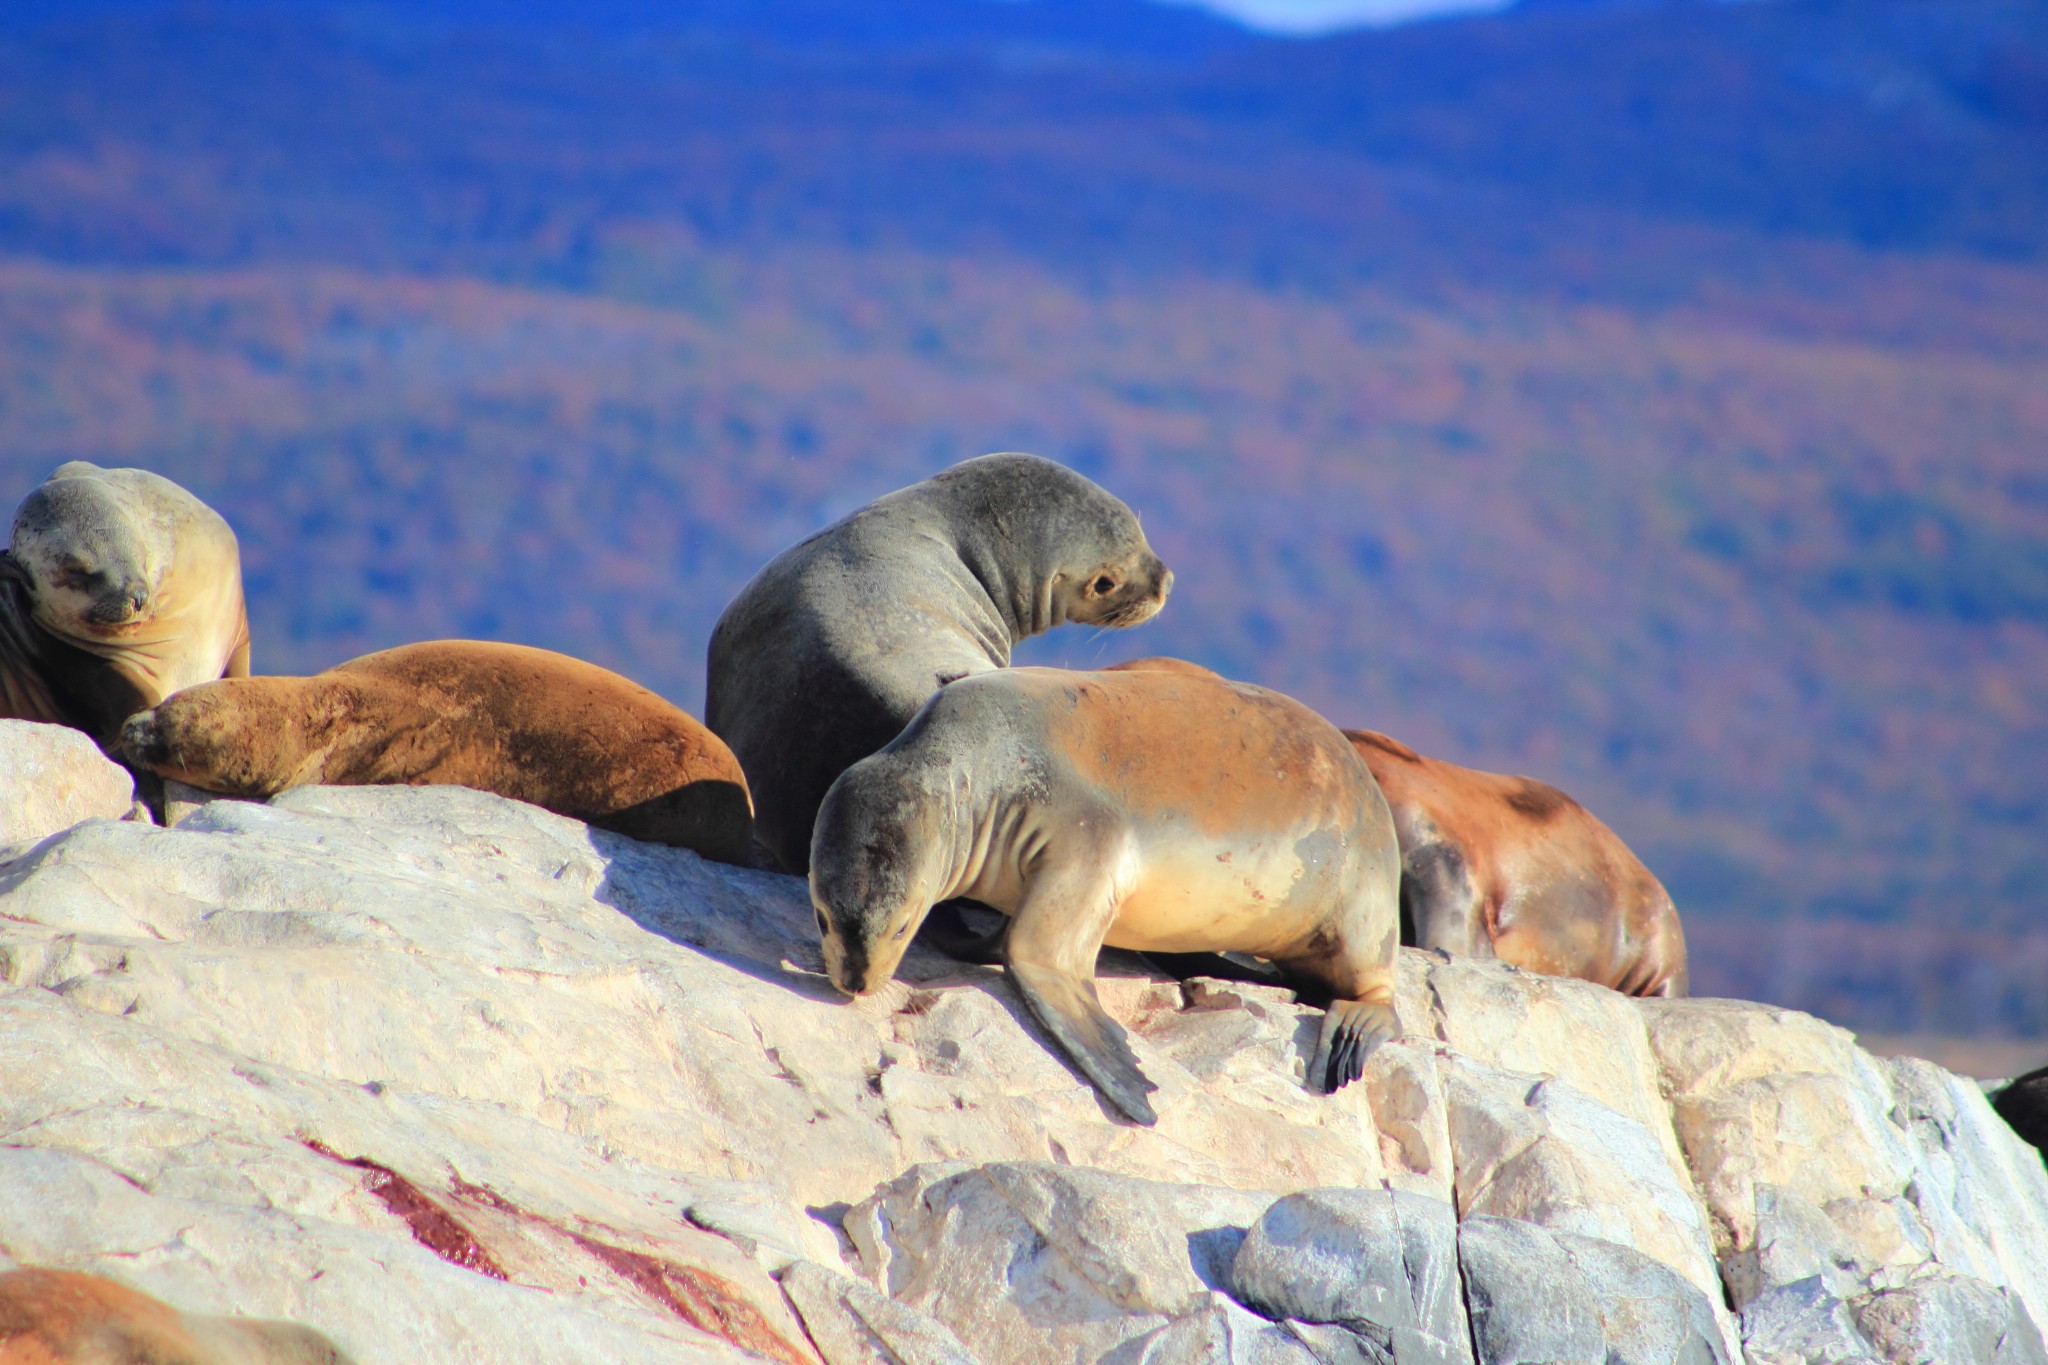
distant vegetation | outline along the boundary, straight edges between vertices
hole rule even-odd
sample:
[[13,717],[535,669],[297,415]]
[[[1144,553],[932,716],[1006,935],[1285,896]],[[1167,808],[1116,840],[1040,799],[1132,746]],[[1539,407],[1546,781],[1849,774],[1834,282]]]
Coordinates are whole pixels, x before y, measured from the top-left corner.
[[1455,760],[1558,780],[1617,827],[1670,883],[1694,930],[1699,988],[1805,1004],[1872,1029],[2048,1032],[2048,928],[2048,211],[2048,0],[1823,0],[1523,11],[1308,42],[1261,40],[1188,10],[1095,0],[564,6],[451,0],[401,10],[303,4],[41,6],[0,0],[0,475],[19,490],[66,457],[149,464],[193,485],[242,533],[260,670],[305,671],[393,642],[457,634],[523,640],[598,659],[697,707],[710,621],[767,555],[862,501],[974,452],[1024,447],[1067,460],[1127,497],[1180,577],[1169,611],[1133,635],[1054,636],[1029,657],[1077,662],[1181,652]]

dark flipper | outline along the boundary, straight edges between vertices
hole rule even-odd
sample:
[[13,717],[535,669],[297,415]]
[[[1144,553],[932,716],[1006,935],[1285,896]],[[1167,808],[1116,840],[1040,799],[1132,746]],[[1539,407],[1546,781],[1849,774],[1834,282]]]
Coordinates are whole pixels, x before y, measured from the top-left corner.
[[1135,1122],[1150,1126],[1158,1119],[1145,1095],[1157,1089],[1144,1075],[1120,1025],[1101,1008],[1092,982],[1045,965],[1010,963],[1007,972],[1033,1015],[1056,1041],[1075,1067],[1114,1107]]
[[1378,1046],[1399,1036],[1399,1026],[1392,1006],[1382,1002],[1334,1000],[1326,1013],[1315,1052],[1308,1066],[1309,1085],[1330,1093],[1362,1076],[1365,1060]]
[[[917,934],[917,941],[958,961],[982,965],[1000,965],[1004,962],[1003,950],[1010,923],[1009,919],[973,900],[957,898],[934,905]],[[999,921],[991,931],[983,934],[975,931],[963,912],[967,908],[979,909],[999,916]]]
[[1221,954],[1200,952],[1185,953],[1144,952],[1142,956],[1160,971],[1176,980],[1184,981],[1196,977],[1203,977],[1252,984],[1286,986],[1291,984],[1276,971],[1262,971]]

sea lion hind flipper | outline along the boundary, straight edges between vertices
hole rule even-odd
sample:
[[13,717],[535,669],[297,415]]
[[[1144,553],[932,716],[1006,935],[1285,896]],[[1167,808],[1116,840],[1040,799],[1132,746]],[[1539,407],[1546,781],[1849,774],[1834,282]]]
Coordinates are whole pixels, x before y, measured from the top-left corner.
[[1116,1109],[1138,1124],[1154,1125],[1158,1119],[1145,1094],[1158,1088],[1144,1076],[1123,1028],[1103,1010],[1090,983],[1055,967],[1011,961],[1006,969],[1028,1008],[1076,1067]]
[[1201,952],[1176,953],[1148,951],[1140,955],[1150,964],[1174,980],[1184,981],[1199,977],[1249,984],[1285,986],[1290,984],[1277,970],[1261,970],[1221,953]]
[[1399,1027],[1392,1007],[1381,1001],[1333,1000],[1325,1016],[1314,1053],[1307,1068],[1309,1084],[1328,1093],[1362,1077],[1365,1059],[1382,1044],[1399,1036]]

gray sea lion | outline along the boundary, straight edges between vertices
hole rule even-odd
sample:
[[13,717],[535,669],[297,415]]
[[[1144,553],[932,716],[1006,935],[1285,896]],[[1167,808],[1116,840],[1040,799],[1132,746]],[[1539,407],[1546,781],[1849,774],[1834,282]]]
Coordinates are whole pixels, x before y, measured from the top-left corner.
[[445,641],[409,645],[365,656],[312,677],[226,679],[185,690],[126,723],[119,745],[127,759],[166,777],[211,791],[260,799],[299,785],[463,785],[517,799],[636,838],[685,847],[722,861],[745,863],[751,836],[745,777],[727,747],[694,718],[638,684],[591,664],[544,650],[489,642]]
[[966,461],[936,476],[881,498],[775,558],[736,597],[718,621],[709,646],[706,723],[731,746],[753,787],[759,841],[787,871],[806,871],[815,815],[823,795],[842,771],[894,738],[934,690],[956,679],[1008,666],[1015,644],[1066,622],[1119,628],[1145,621],[1162,607],[1173,581],[1126,505],[1087,479],[1045,458],[997,453]]
[[249,638],[238,545],[232,530],[218,514],[176,483],[148,471],[71,462],[61,466],[18,507],[8,547],[0,556],[0,717],[68,724],[108,741],[125,718],[188,686],[249,671]]
[[1337,728],[1291,698],[1189,666],[1092,673],[1030,667],[988,672],[950,684],[931,698],[897,739],[838,778],[822,804],[812,846],[810,887],[830,976],[843,991],[860,994],[886,983],[931,905],[966,896],[1009,915],[1004,951],[1009,974],[1030,1009],[1081,1071],[1117,1109],[1141,1124],[1154,1122],[1146,1081],[1120,1027],[1100,1007],[1092,974],[1101,945],[1170,953],[1241,951],[1274,962],[1286,976],[1331,1001],[1308,1072],[1312,1083],[1331,1090],[1357,1077],[1370,1050],[1399,1032],[1393,1010],[1399,856],[1391,816],[1369,771]]
[[68,1270],[29,1268],[0,1273],[0,1361],[10,1365],[350,1365],[350,1358],[321,1333],[297,1323],[183,1313],[160,1300],[100,1276]]
[[1344,731],[1373,772],[1393,812],[1403,860],[1401,895],[1405,942],[1462,955],[1498,958],[1529,971],[1587,979],[1636,996],[1684,996],[1688,985],[1687,952],[1679,917],[1665,888],[1615,833],[1566,794],[1534,779],[1477,771],[1426,757],[1376,731]]

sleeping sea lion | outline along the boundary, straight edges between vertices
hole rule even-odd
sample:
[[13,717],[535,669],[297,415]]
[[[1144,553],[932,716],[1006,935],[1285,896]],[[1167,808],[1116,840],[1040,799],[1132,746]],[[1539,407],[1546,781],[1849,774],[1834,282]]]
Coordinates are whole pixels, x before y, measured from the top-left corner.
[[1529,971],[1588,979],[1635,996],[1684,996],[1688,982],[1686,945],[1677,913],[1665,888],[1614,832],[1562,791],[1532,779],[1473,770],[1426,757],[1376,731],[1344,731],[1373,772],[1392,809],[1403,861],[1401,892],[1404,943],[1470,956],[1495,957]]
[[888,981],[918,925],[935,902],[968,896],[1009,916],[1004,950],[1009,976],[1034,1015],[1113,1106],[1138,1123],[1155,1122],[1146,1081],[1120,1027],[1101,1008],[1093,982],[1101,945],[1176,953],[1237,951],[1263,958],[1331,1002],[1308,1070],[1312,1083],[1331,1090],[1359,1076],[1367,1053],[1399,1032],[1393,1009],[1399,857],[1391,816],[1369,771],[1337,728],[1293,699],[1191,667],[1079,673],[1038,667],[990,671],[952,683],[930,698],[896,740],[843,773],[822,802],[811,852],[810,886],[830,977],[845,992],[868,993]]
[[1123,628],[1147,620],[1164,604],[1173,576],[1153,552],[1130,508],[1092,482],[1052,461],[1024,454],[993,454],[968,461],[880,499],[773,559],[737,596],[718,621],[709,646],[706,722],[734,750],[753,790],[759,842],[787,871],[806,871],[814,819],[826,790],[845,768],[891,741],[936,689],[956,679],[1008,666],[1014,644],[1067,622]]
[[321,1333],[297,1323],[182,1313],[162,1301],[101,1276],[66,1270],[30,1268],[0,1273],[0,1361],[10,1365],[350,1365],[350,1358]]
[[63,464],[19,506],[12,525],[10,547],[0,554],[0,717],[66,724],[109,742],[125,718],[188,686],[249,672],[249,639],[237,540],[224,519],[168,478],[140,469],[105,469],[80,461]]
[[262,677],[219,681],[186,690],[125,724],[119,741],[123,755],[160,775],[211,791],[261,799],[300,785],[462,785],[518,799],[631,837],[694,849],[712,859],[745,863],[749,843],[750,809],[744,777],[727,747],[689,715],[638,684],[589,663],[535,648],[474,641],[443,641],[409,645],[364,656],[312,677]]

